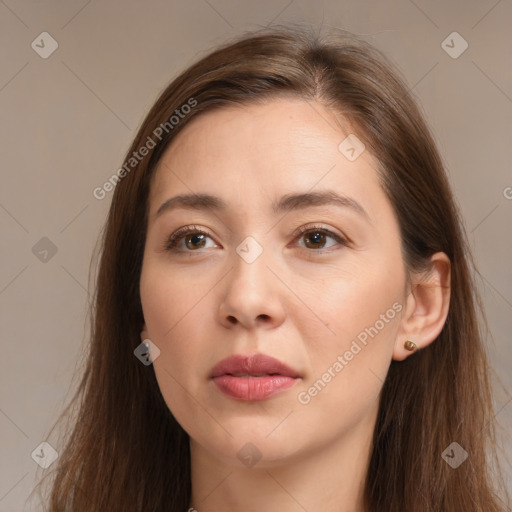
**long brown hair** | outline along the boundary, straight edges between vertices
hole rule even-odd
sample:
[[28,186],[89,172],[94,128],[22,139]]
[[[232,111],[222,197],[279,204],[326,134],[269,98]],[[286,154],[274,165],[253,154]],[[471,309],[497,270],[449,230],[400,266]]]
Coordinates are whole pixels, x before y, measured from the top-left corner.
[[[446,253],[452,262],[450,310],[439,339],[402,362],[393,361],[383,386],[365,489],[366,511],[496,512],[505,510],[507,496],[496,453],[495,419],[493,414],[490,376],[481,329],[483,322],[467,240],[435,142],[403,78],[386,57],[369,44],[343,31],[332,31],[322,38],[306,28],[288,26],[259,30],[222,45],[181,73],[162,93],[143,122],[127,155],[123,172],[119,173],[102,241],[102,251],[91,316],[91,337],[81,382],[63,415],[74,410],[73,427],[50,474],[54,477],[47,505],[49,512],[122,511],[186,511],[191,495],[189,438],[166,406],[151,366],[143,366],[132,352],[140,343],[140,332],[143,321],[139,285],[147,222],[149,186],[158,160],[177,134],[198,114],[229,105],[268,100],[283,95],[318,101],[350,121],[360,139],[378,159],[381,184],[395,211],[401,232],[403,258],[410,270],[427,269],[427,259],[438,250]],[[453,442],[457,442],[470,456],[455,470],[440,455]],[[144,145],[148,150],[143,158],[130,160]]]

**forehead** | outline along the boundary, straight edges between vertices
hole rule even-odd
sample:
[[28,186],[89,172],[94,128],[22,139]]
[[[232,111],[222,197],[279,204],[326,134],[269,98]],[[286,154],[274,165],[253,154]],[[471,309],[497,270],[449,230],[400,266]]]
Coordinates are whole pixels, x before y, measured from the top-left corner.
[[241,191],[265,189],[270,194],[275,190],[304,188],[309,189],[317,183],[327,186],[335,185],[361,192],[376,180],[377,161],[366,150],[354,161],[349,161],[339,149],[340,144],[354,131],[349,122],[315,101],[307,101],[297,98],[277,98],[263,103],[254,103],[225,107],[202,113],[188,123],[172,142],[162,156],[154,175],[151,190],[151,202],[159,201],[171,193],[214,191],[224,196],[234,190]]

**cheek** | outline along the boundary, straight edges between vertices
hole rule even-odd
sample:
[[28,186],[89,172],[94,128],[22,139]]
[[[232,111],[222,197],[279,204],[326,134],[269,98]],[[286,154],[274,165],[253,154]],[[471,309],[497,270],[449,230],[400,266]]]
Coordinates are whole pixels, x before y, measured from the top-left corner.
[[305,394],[301,403],[310,402],[313,410],[317,407],[338,407],[355,412],[359,409],[363,410],[375,401],[380,391],[392,358],[392,353],[400,323],[403,299],[402,293],[405,276],[398,271],[394,272],[377,262],[373,265],[367,261],[365,267],[355,268],[341,276],[322,282],[321,293],[313,293],[312,289],[302,288],[301,293],[305,303],[314,304],[315,321],[297,310],[294,314],[300,321],[298,328],[305,343],[309,343],[308,352],[311,370],[302,388]]
[[198,375],[197,363],[203,361],[205,354],[205,347],[201,345],[201,340],[208,340],[207,326],[212,324],[212,306],[205,298],[206,291],[211,287],[194,285],[190,278],[185,272],[148,264],[142,271],[140,283],[140,294],[148,336],[156,344],[160,351],[159,357],[154,361],[153,366],[160,390],[169,408],[179,422],[186,428],[191,417],[200,416],[201,410],[193,412],[198,403],[189,397],[197,396],[203,382],[198,379],[190,379],[191,375]]
[[302,303],[294,305],[292,322],[299,323],[299,329],[305,342],[312,340],[329,354],[334,350],[343,350],[350,341],[358,337],[363,343],[366,331],[374,325],[381,334],[396,330],[398,314],[402,307],[405,276],[398,270],[394,271],[381,262],[375,262],[367,258],[364,262],[344,266],[343,271],[333,271],[330,276],[317,276],[313,279],[302,279],[295,284],[295,290]]
[[[362,305],[355,300],[348,308],[339,307],[337,317],[333,317],[330,325],[337,335],[324,335],[314,348],[310,347],[308,351],[311,358],[310,365],[311,370],[294,397],[298,405],[296,418],[304,428],[307,424],[309,431],[321,431],[325,439],[338,437],[341,432],[347,432],[366,421],[378,409],[378,401],[392,357],[392,352],[399,324],[397,311],[389,301],[384,300],[379,303],[373,297],[371,305],[364,301]],[[381,319],[380,314],[384,315],[385,320]]]
[[164,342],[172,338],[178,326],[205,294],[204,287],[189,285],[190,280],[185,271],[181,271],[149,262],[142,269],[140,284],[140,293],[145,322],[150,336],[154,337],[154,341],[159,340]]

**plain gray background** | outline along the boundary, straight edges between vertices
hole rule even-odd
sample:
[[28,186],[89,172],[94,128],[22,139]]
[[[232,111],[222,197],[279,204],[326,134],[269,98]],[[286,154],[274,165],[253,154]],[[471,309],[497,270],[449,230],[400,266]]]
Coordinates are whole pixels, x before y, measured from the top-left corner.
[[[496,391],[495,406],[506,451],[511,454],[512,406],[506,393],[512,390],[510,336],[512,325],[512,176],[511,169],[512,71],[512,6],[510,1],[347,1],[265,0],[257,2],[226,0],[126,1],[26,1],[0,0],[0,51],[1,163],[0,211],[1,241],[0,296],[2,351],[0,362],[0,512],[35,510],[25,499],[43,472],[30,455],[44,440],[77,381],[72,381],[87,334],[88,275],[91,256],[108,210],[111,194],[99,201],[92,195],[119,167],[140,123],[161,90],[182,70],[216,45],[244,31],[278,23],[306,23],[323,32],[334,26],[359,34],[389,55],[397,63],[421,104],[443,156],[482,276],[480,283],[493,340],[487,342],[491,363],[506,389]],[[59,46],[47,59],[39,54],[51,48],[49,38],[40,33],[47,31]],[[468,48],[455,59],[446,50],[448,44],[455,55],[467,41]],[[34,40],[40,53],[31,46]]]

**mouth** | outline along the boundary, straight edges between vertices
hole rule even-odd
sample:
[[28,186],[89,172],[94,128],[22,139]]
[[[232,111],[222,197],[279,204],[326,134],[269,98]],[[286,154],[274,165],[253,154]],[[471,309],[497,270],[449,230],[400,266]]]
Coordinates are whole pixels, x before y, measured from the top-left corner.
[[294,370],[275,358],[262,354],[253,355],[234,355],[219,362],[213,369],[210,376],[219,391],[233,399],[243,401],[256,401],[266,399],[291,387],[300,379],[300,375]]

